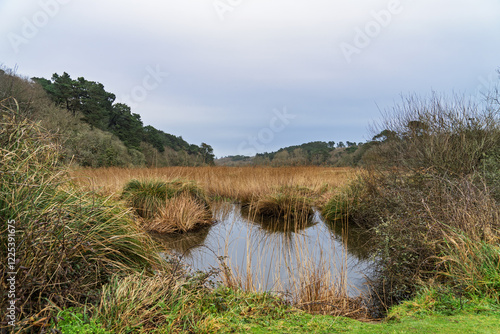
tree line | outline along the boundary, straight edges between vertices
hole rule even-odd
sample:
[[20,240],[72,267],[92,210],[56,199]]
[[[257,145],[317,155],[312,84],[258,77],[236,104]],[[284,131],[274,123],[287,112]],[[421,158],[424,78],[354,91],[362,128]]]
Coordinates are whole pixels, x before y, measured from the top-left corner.
[[358,143],[349,141],[343,142],[327,141],[329,142],[317,141],[285,147],[273,152],[258,153],[253,157],[248,157],[239,155],[222,158],[217,160],[215,164],[222,165],[231,165],[235,166],[242,165],[258,165],[281,166],[304,166],[308,165],[337,166],[358,166],[364,164],[365,155],[371,147],[382,139],[376,136],[372,140],[365,143]]
[[[180,136],[169,134],[150,125],[144,125],[139,114],[133,113],[130,107],[123,103],[115,103],[116,95],[106,91],[102,83],[86,80],[83,76],[73,80],[68,73],[65,72],[61,75],[54,73],[51,79],[35,77],[30,79],[35,83],[39,84],[53,103],[58,107],[67,111],[73,118],[87,124],[90,128],[81,130],[97,137],[103,136],[103,132],[112,134],[121,142],[132,159],[128,159],[132,165],[164,166],[173,165],[210,165],[214,163],[213,147],[203,142],[200,146],[188,143]],[[100,156],[104,155],[102,161],[88,161],[82,153],[75,156],[76,161],[85,166],[108,166],[125,164],[119,159],[112,158],[123,151],[110,144]],[[2,78],[6,79],[6,74],[4,70]],[[75,153],[82,151],[75,147]],[[72,142],[72,138],[68,138],[68,142]]]

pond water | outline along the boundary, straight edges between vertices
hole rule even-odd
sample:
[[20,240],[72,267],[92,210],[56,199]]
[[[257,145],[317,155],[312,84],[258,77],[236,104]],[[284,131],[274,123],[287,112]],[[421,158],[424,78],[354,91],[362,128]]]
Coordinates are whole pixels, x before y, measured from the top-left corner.
[[307,222],[291,228],[284,227],[282,222],[253,215],[237,204],[229,203],[217,203],[213,208],[213,214],[218,223],[207,228],[195,232],[178,235],[169,235],[157,236],[168,249],[182,256],[183,262],[195,270],[208,270],[213,267],[221,269],[221,256],[234,273],[259,291],[270,291],[283,292],[301,284],[313,273],[317,276],[327,277],[329,281],[343,287],[350,296],[355,296],[366,290],[366,279],[370,274],[372,263],[366,237],[361,231],[341,223],[326,223],[317,210]]

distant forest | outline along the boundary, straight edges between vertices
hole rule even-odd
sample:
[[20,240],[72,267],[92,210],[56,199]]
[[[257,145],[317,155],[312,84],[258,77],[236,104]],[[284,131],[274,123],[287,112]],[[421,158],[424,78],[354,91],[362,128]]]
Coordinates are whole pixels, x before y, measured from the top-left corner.
[[372,156],[370,153],[373,147],[387,138],[383,133],[374,137],[372,140],[365,143],[358,143],[347,141],[345,143],[341,141],[337,143],[333,141],[326,142],[320,141],[316,141],[282,148],[275,152],[257,154],[253,157],[244,156],[240,155],[224,157],[215,161],[215,165],[233,166],[256,165],[281,166],[308,166],[312,165],[325,166],[357,166],[362,165]]
[[106,91],[102,83],[86,80],[83,76],[73,80],[68,73],[54,74],[50,80],[45,78],[20,78],[12,70],[0,69],[0,100],[14,98],[13,107],[23,116],[34,121],[39,121],[45,129],[58,135],[63,154],[61,159],[83,166],[98,167],[119,166],[123,167],[140,166],[156,167],[169,166],[189,166],[212,165],[214,161],[213,148],[204,142],[199,146],[186,142],[182,137],[166,133],[149,125],[144,126],[140,115],[133,112],[128,105],[115,102],[115,94]]

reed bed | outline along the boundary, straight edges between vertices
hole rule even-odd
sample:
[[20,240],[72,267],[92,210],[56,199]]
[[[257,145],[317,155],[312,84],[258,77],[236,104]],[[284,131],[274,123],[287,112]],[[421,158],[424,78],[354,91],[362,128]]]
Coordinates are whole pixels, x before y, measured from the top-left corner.
[[193,180],[204,189],[208,196],[215,199],[219,198],[234,199],[244,202],[249,202],[260,194],[271,193],[283,187],[295,188],[299,192],[305,192],[319,200],[323,194],[334,191],[338,187],[344,184],[354,177],[359,171],[352,168],[344,168],[318,167],[312,166],[310,167],[284,167],[280,168],[262,167],[176,167],[154,168],[99,168],[95,169],[85,168],[74,169],[71,174],[74,181],[82,188],[98,192],[103,194],[119,196],[127,182],[134,179],[177,180],[175,179]]

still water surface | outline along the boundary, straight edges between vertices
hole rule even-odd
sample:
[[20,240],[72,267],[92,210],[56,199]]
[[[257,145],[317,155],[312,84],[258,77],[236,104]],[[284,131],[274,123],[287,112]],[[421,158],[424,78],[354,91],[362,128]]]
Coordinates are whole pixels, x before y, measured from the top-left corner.
[[309,221],[298,228],[277,228],[276,221],[253,216],[244,210],[241,205],[230,203],[217,203],[213,209],[214,218],[218,221],[215,225],[192,233],[159,237],[167,248],[182,256],[184,262],[195,270],[208,270],[213,267],[220,268],[220,257],[224,257],[227,264],[242,277],[251,277],[255,287],[261,291],[284,291],[302,283],[305,277],[312,272],[329,276],[329,281],[345,285],[349,295],[354,296],[367,289],[366,278],[370,273],[372,263],[366,237],[362,232],[352,227],[346,228],[345,223],[326,223],[317,210]]

